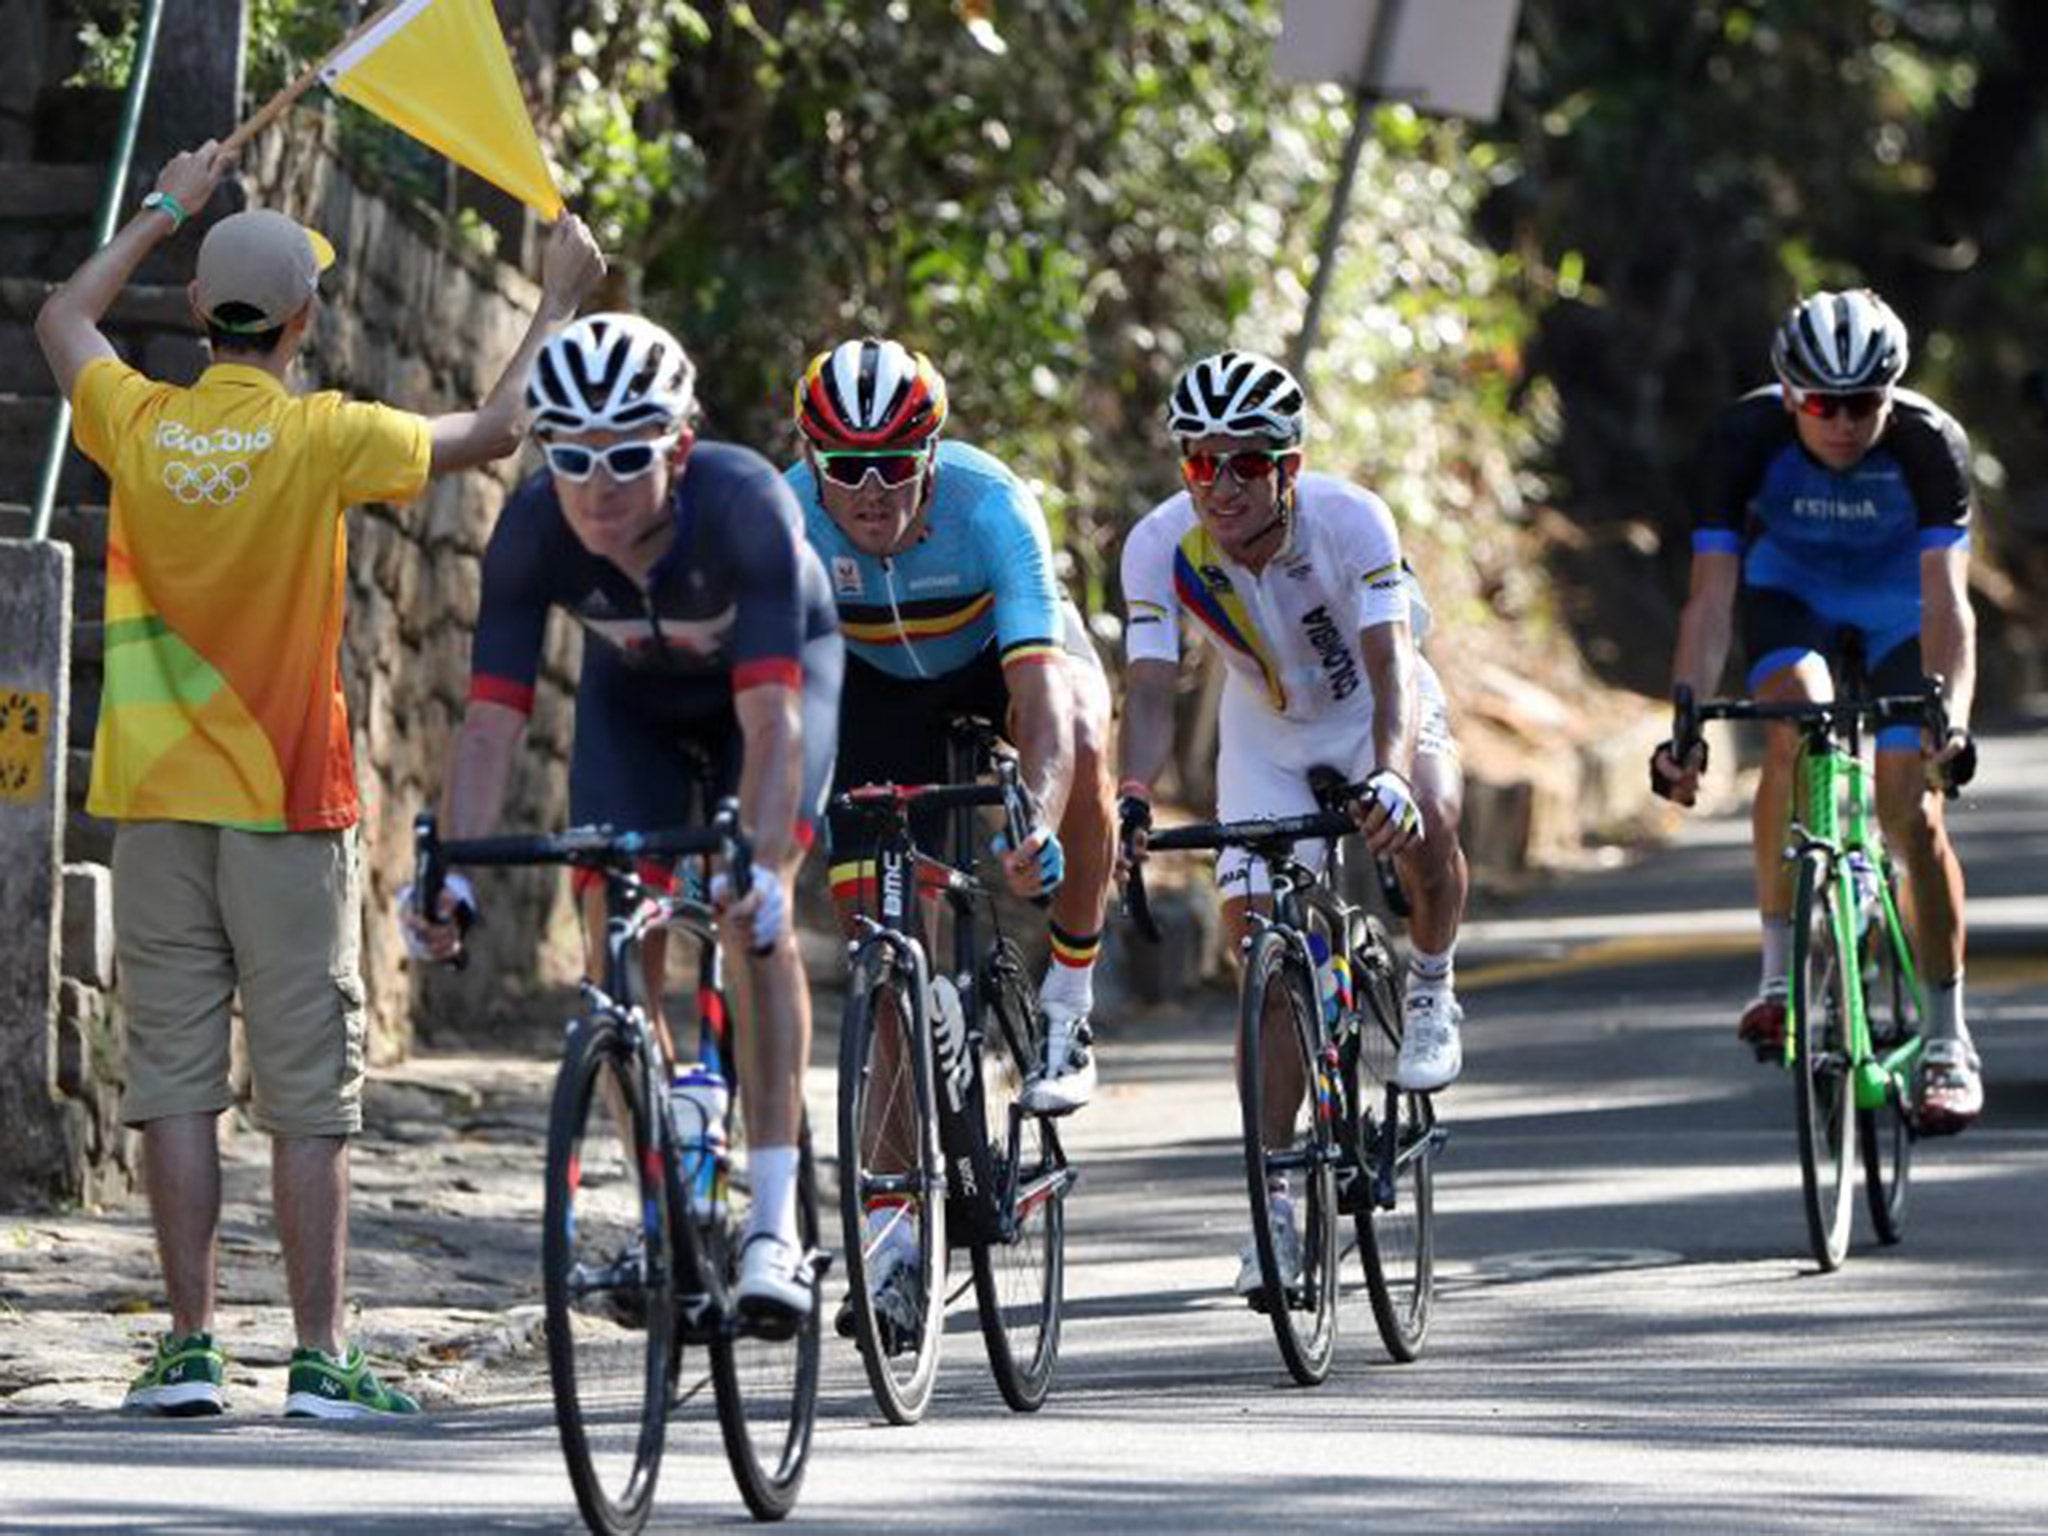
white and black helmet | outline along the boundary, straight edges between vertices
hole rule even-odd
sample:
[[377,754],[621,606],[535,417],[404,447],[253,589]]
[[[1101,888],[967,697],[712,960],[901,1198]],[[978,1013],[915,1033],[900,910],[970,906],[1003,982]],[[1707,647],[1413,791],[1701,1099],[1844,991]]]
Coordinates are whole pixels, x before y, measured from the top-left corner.
[[1281,448],[1300,445],[1306,429],[1305,397],[1297,380],[1279,363],[1254,352],[1228,350],[1200,359],[1185,370],[1172,391],[1167,412],[1168,431],[1179,440],[1216,434],[1270,438]]
[[1782,319],[1772,342],[1772,366],[1781,380],[1795,390],[1818,393],[1851,392],[1889,387],[1904,373],[1910,355],[1906,328],[1891,308],[1870,289],[1840,292],[1818,292],[1796,303]]
[[629,431],[652,425],[672,427],[685,422],[695,411],[695,367],[678,340],[662,327],[636,316],[601,312],[575,321],[548,341],[538,355],[527,382],[526,399],[535,432]]

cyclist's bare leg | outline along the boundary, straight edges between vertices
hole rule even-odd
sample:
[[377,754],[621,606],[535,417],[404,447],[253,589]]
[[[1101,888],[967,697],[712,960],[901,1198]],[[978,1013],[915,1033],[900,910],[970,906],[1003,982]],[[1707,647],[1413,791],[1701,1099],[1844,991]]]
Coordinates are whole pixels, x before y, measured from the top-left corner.
[[1876,754],[1875,795],[1877,813],[1889,846],[1905,866],[1906,878],[1902,888],[1904,915],[1924,979],[1930,987],[1941,987],[1962,974],[1965,948],[1964,873],[1947,830],[1942,797],[1926,785],[1922,756],[1918,750],[1881,750]]
[[[677,1053],[666,1019],[664,998],[667,970],[667,934],[658,928],[644,935],[640,944],[642,1002],[666,1062],[673,1064],[682,1059]],[[586,976],[601,982],[606,970],[606,891],[600,883],[583,890],[579,902],[582,924]]]
[[1431,753],[1414,758],[1412,781],[1422,818],[1423,836],[1396,859],[1398,873],[1413,910],[1408,930],[1414,948],[1437,955],[1448,951],[1456,941],[1469,888],[1468,865],[1458,837],[1464,788],[1461,765],[1453,753]]
[[1103,927],[1115,858],[1116,830],[1111,777],[1111,703],[1107,681],[1100,669],[1068,657],[1065,662],[1075,720],[1073,785],[1057,832],[1067,857],[1067,873],[1048,910],[1052,922],[1069,934],[1099,934]]
[[[1753,814],[1753,852],[1759,913],[1766,920],[1786,921],[1791,913],[1793,873],[1785,854],[1794,794],[1799,741],[1798,729],[1789,723],[1768,724]],[[1753,691],[1758,702],[1819,702],[1833,698],[1832,684],[1824,661],[1810,653],[1798,662],[1770,674]]]
[[[734,992],[736,1049],[749,1142],[756,1147],[793,1147],[798,1143],[803,1107],[803,1075],[809,1056],[811,1029],[810,999],[793,924],[787,924],[765,955],[753,952],[739,933],[721,930]],[[795,912],[793,878],[804,854],[800,848],[781,872],[785,912]]]
[[[1263,1132],[1271,1145],[1285,1145],[1291,1142],[1298,1112],[1306,1092],[1306,1077],[1300,1053],[1288,1045],[1294,1025],[1283,991],[1268,998],[1262,1035]],[[1248,928],[1248,913],[1252,900],[1257,900],[1261,911],[1270,911],[1270,898],[1235,896],[1224,900],[1222,918],[1226,951],[1242,973],[1243,941]],[[1234,1068],[1242,1072],[1241,1037],[1234,1055]]]

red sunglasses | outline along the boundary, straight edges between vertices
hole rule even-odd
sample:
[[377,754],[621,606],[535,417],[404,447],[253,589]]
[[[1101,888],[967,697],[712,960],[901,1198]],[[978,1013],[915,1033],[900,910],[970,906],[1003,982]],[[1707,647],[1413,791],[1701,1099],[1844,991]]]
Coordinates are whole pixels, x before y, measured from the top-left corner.
[[1181,461],[1183,475],[1191,485],[1206,487],[1212,485],[1226,466],[1235,479],[1246,484],[1272,476],[1283,460],[1298,458],[1299,450],[1246,449],[1223,454],[1193,452],[1184,454]]
[[1889,397],[1888,390],[1870,390],[1839,394],[1825,394],[1806,391],[1788,390],[1794,410],[1809,417],[1826,420],[1842,413],[1854,421],[1867,420],[1881,410]]

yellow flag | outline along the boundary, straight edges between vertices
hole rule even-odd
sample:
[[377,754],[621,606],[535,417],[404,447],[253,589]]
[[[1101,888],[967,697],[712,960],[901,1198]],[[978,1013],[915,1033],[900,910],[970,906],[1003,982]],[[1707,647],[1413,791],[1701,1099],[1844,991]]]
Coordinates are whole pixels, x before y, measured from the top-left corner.
[[519,199],[550,220],[560,217],[564,206],[526,110],[507,47],[490,0],[398,0],[326,60],[319,73],[324,84]]

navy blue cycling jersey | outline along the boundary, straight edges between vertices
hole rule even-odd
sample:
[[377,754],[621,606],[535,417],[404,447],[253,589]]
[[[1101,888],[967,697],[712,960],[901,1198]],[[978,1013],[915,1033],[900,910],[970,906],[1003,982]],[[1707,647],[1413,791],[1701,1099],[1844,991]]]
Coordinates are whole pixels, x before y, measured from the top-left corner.
[[1833,471],[1804,451],[1777,384],[1746,395],[1725,413],[1706,444],[1695,505],[1694,550],[1741,553],[1745,585],[1791,593],[1837,621],[1874,627],[1897,622],[1908,604],[1917,612],[1920,593],[1919,557],[1923,551],[1966,544],[1971,513],[1968,440],[1960,425],[1925,396],[1897,389],[1886,429],[1865,457],[1845,471]]
[[836,617],[824,570],[803,537],[801,512],[789,488],[766,459],[738,445],[701,441],[693,447],[671,491],[669,508],[677,536],[643,587],[609,560],[587,551],[564,518],[549,472],[539,472],[520,485],[500,516],[485,553],[480,607],[472,658],[471,697],[530,711],[549,608],[560,606],[584,626],[587,664],[594,645],[629,669],[688,685],[729,675],[733,693],[766,682],[801,688],[804,642],[836,630]]

